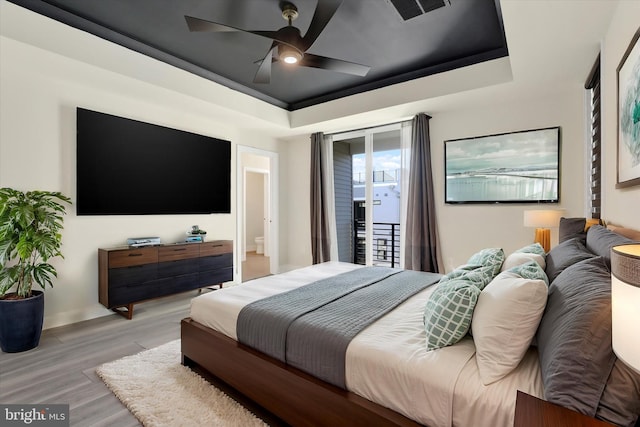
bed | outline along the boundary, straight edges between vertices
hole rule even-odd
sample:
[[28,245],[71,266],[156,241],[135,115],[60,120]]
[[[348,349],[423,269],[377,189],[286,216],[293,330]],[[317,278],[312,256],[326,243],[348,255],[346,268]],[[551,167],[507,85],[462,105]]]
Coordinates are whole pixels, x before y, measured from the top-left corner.
[[[344,358],[344,385],[320,378],[306,367],[283,361],[281,357],[266,354],[238,341],[240,320],[247,307],[292,291],[309,288],[321,281],[365,273],[361,266],[343,263],[324,263],[275,276],[271,276],[203,295],[193,299],[190,316],[182,321],[182,344],[183,364],[190,366],[198,365],[289,424],[297,426],[339,425],[450,426],[512,426],[517,390],[545,399],[545,376],[549,368],[548,354],[553,359],[567,349],[548,348],[547,342],[565,338],[538,332],[537,337],[546,340],[541,346],[529,346],[529,338],[524,353],[507,373],[488,381],[478,366],[484,354],[475,348],[484,333],[480,330],[472,337],[466,334],[454,344],[431,351],[425,349],[425,307],[434,297],[443,278],[432,278],[434,285],[419,290],[364,327],[348,344]],[[578,410],[623,424],[637,413],[638,383],[632,383],[632,398],[622,410],[609,403],[627,391],[610,387],[613,391],[604,403],[590,403],[593,409],[582,410],[581,405],[590,391],[577,388]],[[572,264],[584,261],[584,256],[576,258],[573,242],[579,240],[588,243],[583,221],[576,219],[564,222],[562,247],[550,256],[554,276],[571,276],[561,272]],[[601,251],[608,252],[608,245],[627,242],[624,237],[598,226],[597,233],[592,232],[590,238],[593,258]],[[565,406],[572,407],[572,398],[561,394],[557,399]],[[609,357],[610,368],[601,382],[609,382],[615,361]],[[620,374],[616,363],[616,372],[626,378],[631,374],[626,370]],[[555,317],[557,311],[541,317]],[[601,387],[598,399],[606,394]],[[551,392],[557,386],[549,382]],[[242,335],[239,341],[248,342]]]

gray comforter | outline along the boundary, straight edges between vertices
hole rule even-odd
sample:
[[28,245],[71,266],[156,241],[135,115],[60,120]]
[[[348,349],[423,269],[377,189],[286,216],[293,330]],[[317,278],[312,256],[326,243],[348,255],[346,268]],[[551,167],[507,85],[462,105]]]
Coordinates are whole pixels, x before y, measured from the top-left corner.
[[414,294],[437,282],[441,276],[437,274],[379,267],[366,267],[318,281],[291,291],[265,298],[245,306],[238,315],[237,326],[238,341],[290,365],[300,369],[334,385],[345,388],[345,355],[348,344],[360,331]]

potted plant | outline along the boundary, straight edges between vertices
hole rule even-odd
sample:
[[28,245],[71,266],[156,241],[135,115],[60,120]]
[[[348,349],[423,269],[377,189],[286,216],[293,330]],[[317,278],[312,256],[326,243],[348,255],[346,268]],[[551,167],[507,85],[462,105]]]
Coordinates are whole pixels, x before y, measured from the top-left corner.
[[70,199],[59,192],[37,191],[24,192],[9,188],[0,188],[0,195],[0,305],[0,346],[3,352],[19,352],[34,348],[38,345],[42,328],[44,312],[44,295],[42,291],[32,290],[33,285],[37,284],[44,290],[46,285],[53,286],[53,279],[58,276],[56,270],[48,261],[52,258],[62,256],[61,249],[62,237],[60,233],[63,227],[64,203],[71,203]]

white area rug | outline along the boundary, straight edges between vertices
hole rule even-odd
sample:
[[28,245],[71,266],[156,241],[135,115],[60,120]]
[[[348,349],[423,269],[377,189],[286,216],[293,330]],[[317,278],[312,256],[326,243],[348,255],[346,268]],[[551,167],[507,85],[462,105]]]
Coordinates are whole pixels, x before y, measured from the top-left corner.
[[158,347],[102,365],[96,370],[97,374],[132,413],[145,427],[158,426],[195,426],[246,427],[267,425],[238,403],[185,366],[181,365],[180,339]]

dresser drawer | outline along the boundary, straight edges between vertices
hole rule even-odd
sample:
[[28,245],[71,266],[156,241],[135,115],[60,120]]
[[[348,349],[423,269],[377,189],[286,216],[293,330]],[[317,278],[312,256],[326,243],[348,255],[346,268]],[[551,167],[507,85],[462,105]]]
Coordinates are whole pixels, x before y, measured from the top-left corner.
[[109,259],[109,268],[115,268],[157,263],[158,261],[158,247],[146,247],[148,248],[127,249],[112,251],[110,251],[108,255]]
[[199,273],[199,287],[203,287],[231,281],[233,280],[233,267],[232,267],[208,271]]
[[199,259],[199,270],[204,271],[232,267],[233,265],[233,253],[226,253],[224,254],[202,257],[202,255]]
[[158,279],[154,284],[155,285],[154,294],[158,297],[189,291],[190,290],[199,289],[198,280],[199,273],[195,272],[190,274],[167,278]]
[[200,244],[200,256],[206,256],[217,255],[227,253],[233,253],[233,242],[231,241],[222,240],[218,241],[204,242]]
[[183,274],[196,273],[198,272],[199,264],[199,258],[193,258],[191,259],[182,259],[174,261],[162,262],[158,264],[158,278],[178,276]]
[[136,265],[118,268],[109,269],[109,286],[115,288],[137,283],[142,283],[154,280],[157,278],[157,264],[145,264],[141,265]]
[[177,245],[165,246],[158,248],[158,262],[174,261],[183,259],[196,258],[199,256],[199,249],[198,244],[185,244]]
[[161,297],[199,288],[197,284],[198,278],[198,272],[190,274],[168,278],[158,279],[148,282],[134,284],[112,289],[109,295],[109,303],[110,307],[115,307],[138,302],[150,299]]

